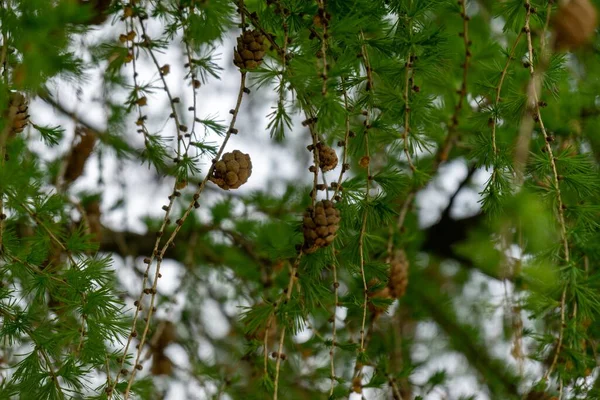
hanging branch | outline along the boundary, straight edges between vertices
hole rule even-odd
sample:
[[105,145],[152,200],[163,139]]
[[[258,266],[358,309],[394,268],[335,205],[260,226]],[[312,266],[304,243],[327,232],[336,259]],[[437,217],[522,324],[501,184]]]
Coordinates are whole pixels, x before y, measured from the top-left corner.
[[[331,384],[329,396],[333,395],[336,379],[335,368],[335,350],[337,342],[337,336],[336,313],[339,300],[339,285],[337,271],[337,263],[336,250],[334,244],[332,244],[332,251],[333,261],[332,265],[334,298],[333,313],[331,318],[332,328],[332,343],[329,354],[330,356]],[[345,117],[345,131],[343,145],[342,166],[334,190],[333,199],[338,201],[338,194],[340,190],[344,174],[349,168],[347,161],[347,154],[348,142],[350,134],[350,115],[348,97],[347,91],[345,85],[347,85],[343,76],[341,79],[341,89],[344,101]]]
[[[540,111],[540,101],[538,93],[541,89],[541,73],[534,70],[534,54],[531,34],[530,21],[533,8],[529,0],[525,0],[526,16],[524,28],[527,39],[529,61],[528,65],[531,78],[528,89],[528,108],[533,115],[533,119],[527,115],[522,122],[515,153],[515,169],[518,187],[522,185],[524,178],[524,173],[531,134],[534,122],[538,123],[545,142],[545,150],[548,155],[552,171],[553,182],[556,192],[557,212],[560,229],[564,260],[566,264],[570,263],[569,246],[564,211],[564,207],[559,182],[559,176],[553,151],[550,144],[551,138],[546,129]],[[561,294],[560,307],[560,325],[557,346],[551,365],[544,374],[542,380],[546,381],[556,365],[561,351],[563,341],[565,324],[567,284],[566,283]],[[547,62],[547,55],[542,53],[542,70]]]
[[320,74],[322,81],[322,86],[321,93],[324,98],[327,93],[328,66],[327,61],[327,41],[329,38],[328,30],[329,20],[329,15],[326,10],[325,0],[316,0],[318,8],[318,14],[315,18],[315,25],[322,26],[323,32],[321,39],[321,43],[320,58],[318,54],[317,59],[322,59],[322,73]]
[[[360,335],[360,346],[358,350],[359,357],[357,357],[354,380],[357,382],[361,379],[362,373],[362,363],[360,360],[365,353],[365,333],[367,309],[368,297],[368,288],[366,280],[365,271],[364,238],[366,234],[368,205],[370,197],[371,183],[372,179],[370,165],[369,130],[371,126],[371,114],[372,110],[369,106],[364,113],[365,117],[364,125],[365,145],[365,154],[361,160],[365,160],[363,164],[366,169],[366,177],[364,203],[365,201],[359,236],[358,252],[359,250],[361,276],[363,285],[363,307]],[[371,65],[370,66],[369,57],[366,48],[364,34],[361,29],[360,38],[362,42],[361,51],[361,55],[367,76],[366,92],[372,94],[374,89]]]
[[[154,306],[157,290],[158,279],[161,277],[160,270],[161,263],[166,252],[174,241],[174,239],[192,210],[199,207],[198,200],[214,170],[216,161],[220,159],[231,136],[235,131],[235,125],[242,101],[244,93],[249,92],[245,85],[246,79],[246,72],[242,70],[236,105],[232,113],[232,118],[229,127],[215,158],[204,179],[200,182],[199,186],[193,195],[193,199],[185,210],[181,218],[176,221],[177,225],[159,252],[160,239],[169,220],[169,213],[176,198],[180,195],[176,189],[169,198],[170,202],[168,206],[163,207],[166,211],[161,227],[158,232],[154,250],[149,258],[144,259],[144,263],[147,264],[142,284],[143,289],[138,299],[135,303],[136,307],[132,324],[132,331],[129,336],[120,361],[120,367],[109,394],[110,399],[118,382],[119,375],[124,372],[123,367],[127,353],[129,347],[133,338],[138,336],[135,328],[141,309],[142,301],[145,294],[150,294],[150,304],[143,333],[140,339],[134,367],[131,373],[125,393],[125,399],[129,398],[130,391],[137,370],[141,369],[139,362],[142,352],[143,347],[149,328],[152,315],[155,310]],[[146,288],[150,266],[156,258],[157,263],[152,285],[150,288]],[[245,23],[242,13],[242,27]]]
[[[403,150],[408,162],[410,168],[413,172],[417,169],[413,163],[408,144],[409,135],[411,130],[410,125],[410,113],[409,92],[412,88],[411,82],[414,82],[413,57],[410,51],[409,53],[405,68],[405,86],[403,95],[404,103],[404,130],[402,135],[403,139]],[[409,30],[412,30],[410,22],[409,24]]]
[[152,41],[147,34],[146,29],[140,16],[138,16],[142,33],[142,42],[138,45],[147,50],[154,65],[157,70],[163,85],[163,89],[167,95],[171,110],[171,117],[174,119],[177,136],[177,156],[181,159],[181,150],[180,146],[183,139],[183,132],[187,131],[187,127],[181,121],[174,103],[179,102],[179,98],[174,98],[172,95],[167,83],[166,84],[165,76],[168,70],[166,65],[161,67],[152,49]]
[[463,71],[461,87],[457,92],[459,95],[458,101],[451,119],[449,127],[449,131],[447,136],[445,142],[438,153],[435,164],[436,166],[448,159],[451,150],[457,140],[459,120],[459,115],[462,110],[464,101],[467,94],[467,83],[469,64],[472,55],[470,50],[471,44],[469,37],[469,27],[468,23],[470,19],[466,11],[466,4],[467,0],[458,0],[458,3],[461,8],[460,15],[463,21],[463,31],[458,34],[463,38],[465,53],[465,57],[464,62],[460,65]]
[[[278,391],[279,379],[282,357],[283,359],[283,345],[285,337],[286,331],[286,326],[283,324],[280,334],[278,342],[278,348],[276,356],[276,363],[275,374],[274,389],[273,400],[278,400]],[[300,250],[292,267],[290,275],[290,279],[287,287],[283,295],[285,296],[284,300],[287,304],[291,298],[291,296],[297,276],[297,272],[300,261],[304,251]],[[278,302],[279,305],[281,303],[282,299],[281,298]]]
[[[189,71],[185,77],[190,77],[192,92],[193,105],[191,107],[193,115],[191,130],[189,133],[185,133],[184,136],[188,138],[187,144],[184,141],[184,147],[187,153],[192,139],[197,140],[195,128],[197,121],[197,92],[201,85],[200,81],[193,70],[194,66],[194,60],[192,56],[193,54],[188,35],[189,33],[189,17],[186,18],[183,9],[177,8],[177,12],[181,20],[183,33],[182,41],[183,41],[185,49],[185,54],[187,61],[185,67],[189,68]],[[192,13],[194,9],[192,4],[190,4],[188,14]]]

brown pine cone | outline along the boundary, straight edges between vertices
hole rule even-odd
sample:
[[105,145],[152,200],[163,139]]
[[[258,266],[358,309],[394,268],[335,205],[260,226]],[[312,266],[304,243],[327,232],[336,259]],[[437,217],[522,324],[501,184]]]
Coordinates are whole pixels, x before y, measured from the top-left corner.
[[151,370],[152,375],[171,375],[173,368],[173,364],[169,357],[162,352],[154,352],[153,355]]
[[588,0],[572,0],[560,6],[552,22],[556,36],[554,44],[555,49],[572,50],[582,45],[586,42],[594,35],[597,24],[597,13],[593,4]]
[[319,165],[322,171],[325,172],[332,170],[337,166],[338,162],[338,158],[336,152],[330,147],[322,143],[318,143],[317,146],[319,157]]
[[156,333],[158,336],[152,340],[154,347],[162,351],[165,348],[170,344],[176,340],[176,327],[174,323],[168,320],[164,320],[159,322],[157,326]]
[[331,201],[327,200],[318,201],[313,210],[310,206],[306,211],[303,218],[304,250],[307,253],[313,253],[320,248],[330,245],[333,241],[339,227],[340,217],[340,213]]
[[223,189],[226,190],[238,188],[247,181],[252,171],[252,164],[249,155],[235,149],[233,152],[223,154],[222,158],[214,166],[213,174],[210,179],[213,182]]
[[11,129],[9,133],[9,137],[13,137],[18,133],[22,132],[29,121],[28,108],[28,100],[22,93],[16,92],[11,94],[9,102],[9,106],[7,114],[7,119],[11,125]]
[[90,19],[84,23],[87,25],[100,25],[108,19],[108,15],[107,12],[111,4],[111,0],[79,0],[79,4],[89,6],[91,13]]
[[75,132],[80,140],[72,149],[68,157],[66,169],[64,175],[64,179],[66,183],[71,183],[80,177],[84,171],[85,164],[92,152],[96,141],[96,134],[91,130],[81,126],[78,126]]
[[[391,293],[390,288],[386,286],[379,290],[378,291],[369,293],[369,298],[376,298],[391,299],[392,297]],[[385,307],[379,307],[375,305],[371,302],[368,303],[370,312],[377,317],[384,311]],[[370,282],[369,287],[373,286],[376,282]]]
[[557,398],[545,392],[536,391],[532,391],[527,394],[526,399],[527,400],[556,400]]
[[258,30],[244,31],[237,39],[237,46],[234,50],[234,59],[233,61],[236,66],[242,69],[247,69],[249,70],[257,68],[262,62],[264,56],[269,47],[269,44],[266,37]]
[[390,262],[390,268],[388,286],[390,290],[390,295],[394,298],[401,298],[405,294],[408,282],[408,273],[409,263],[403,250],[395,250],[394,256]]
[[87,217],[87,221],[89,225],[89,232],[92,236],[95,243],[101,243],[102,239],[102,230],[103,230],[100,218],[101,218],[100,202],[99,200],[95,200],[85,204],[84,208]]

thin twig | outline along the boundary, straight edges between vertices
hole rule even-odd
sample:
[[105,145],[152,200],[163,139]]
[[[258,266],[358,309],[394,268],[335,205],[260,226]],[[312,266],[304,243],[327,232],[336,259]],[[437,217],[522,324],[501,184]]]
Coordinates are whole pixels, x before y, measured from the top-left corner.
[[459,95],[458,101],[450,121],[449,131],[444,144],[441,149],[436,158],[436,166],[447,160],[451,150],[454,145],[457,138],[457,133],[459,121],[459,115],[463,107],[463,104],[467,94],[467,83],[469,63],[472,55],[470,50],[471,44],[469,37],[469,27],[468,23],[470,19],[466,11],[466,4],[467,0],[458,0],[461,10],[460,14],[463,21],[463,30],[460,34],[463,39],[465,51],[465,58],[464,63],[460,66],[463,70],[461,88],[457,91]]
[[[11,112],[5,120],[5,127],[0,133],[0,167],[3,167],[5,162],[6,144],[15,116]],[[2,33],[2,47],[0,55],[0,64],[3,69],[3,75],[6,80],[7,74],[6,62],[8,47],[8,38],[5,32]],[[0,188],[0,254],[2,253],[3,245],[4,220],[6,219],[6,215],[4,213],[4,192]],[[4,2],[0,2],[2,9],[4,6]]]
[[181,122],[176,108],[174,99],[165,79],[165,74],[161,71],[161,67],[154,53],[151,48],[151,43],[152,41],[148,35],[141,16],[138,16],[143,37],[142,40],[143,48],[145,48],[150,56],[157,70],[163,85],[163,89],[167,95],[171,109],[172,114],[175,124],[177,136],[177,156],[181,159],[181,142],[183,141],[182,128],[187,130]]
[[[142,348],[149,328],[151,317],[154,310],[154,304],[157,291],[156,290],[157,285],[160,274],[160,267],[164,255],[173,241],[191,212],[194,209],[198,199],[213,172],[216,163],[213,163],[209,169],[205,177],[196,191],[191,202],[186,209],[182,217],[178,220],[175,228],[168,239],[163,246],[162,249],[156,258],[157,262],[153,283],[150,289],[151,298],[145,325],[143,333],[140,340],[138,352],[134,366],[137,367],[141,353]],[[238,93],[238,97],[230,125],[227,133],[215,158],[216,161],[221,157],[233,131],[239,110],[242,102],[246,78],[246,72],[241,72],[240,88]],[[130,388],[132,384],[137,369],[133,368],[125,394],[125,399],[128,398]]]
[[[207,172],[206,176],[200,183],[193,197],[193,199],[187,207],[182,217],[177,221],[177,225],[160,251],[158,250],[161,237],[169,220],[168,215],[177,196],[175,191],[170,197],[170,201],[158,235],[152,255],[144,261],[147,265],[142,284],[142,291],[139,296],[132,324],[132,334],[129,335],[121,360],[121,364],[113,385],[113,389],[109,395],[109,398],[118,382],[119,375],[122,373],[124,364],[128,349],[134,336],[135,327],[140,311],[141,302],[147,291],[151,294],[150,303],[144,329],[140,339],[135,363],[131,373],[125,393],[125,400],[129,397],[130,389],[136,374],[143,347],[149,328],[152,315],[154,311],[154,305],[158,280],[160,276],[160,268],[163,257],[169,247],[173,242],[178,232],[196,204],[199,198],[214,170],[215,163],[213,163]],[[220,159],[229,140],[234,128],[242,101],[245,89],[246,75],[246,71],[241,72],[240,86],[236,103],[229,128],[214,160],[215,162]],[[157,262],[153,283],[151,288],[146,288],[146,283],[148,279],[148,271],[155,258]]]
[[327,50],[328,30],[328,26],[329,22],[327,16],[328,15],[325,10],[325,0],[316,0],[318,5],[319,13],[320,20],[323,27],[323,33],[321,39],[321,47],[322,71],[321,75],[322,83],[322,87],[321,92],[322,96],[326,96],[327,92],[327,78],[328,74],[327,72],[328,68],[327,61]]
[[[366,177],[365,188],[364,206],[358,245],[359,247],[360,269],[363,286],[363,296],[362,319],[360,333],[360,345],[358,349],[359,355],[365,353],[365,333],[367,309],[368,297],[368,288],[365,273],[365,265],[364,242],[366,234],[368,208],[369,206],[371,177],[369,139],[369,133],[371,113],[371,108],[366,109],[366,117],[364,122],[365,128],[364,132],[365,138]],[[374,90],[372,72],[367,51],[363,32],[361,31],[360,36],[362,41],[361,56],[366,69],[368,90],[370,93]],[[357,378],[362,375],[362,363],[357,360],[355,369]]]
[[[518,185],[521,185],[524,179],[523,174],[526,162],[527,151],[529,147],[529,141],[533,127],[533,120],[537,121],[545,140],[545,149],[549,157],[551,167],[553,176],[553,182],[556,190],[557,210],[563,248],[563,254],[566,265],[570,263],[570,257],[568,240],[562,199],[556,162],[550,142],[550,138],[546,130],[540,111],[540,104],[538,92],[538,88],[541,80],[540,74],[535,72],[533,63],[534,58],[530,24],[531,11],[532,7],[529,0],[525,0],[525,3],[527,11],[524,28],[527,38],[529,62],[529,69],[531,77],[528,95],[529,105],[532,109],[533,114],[533,118],[526,118],[531,121],[526,127],[532,130],[526,131],[524,135],[519,134],[520,142],[517,147],[517,151],[521,151],[514,157],[520,156],[520,159],[515,159],[515,168],[517,172]],[[552,363],[543,376],[543,382],[547,379],[555,367],[561,350],[564,334],[567,284],[562,291],[560,303],[560,324],[558,340],[555,354]],[[547,55],[543,55],[543,65],[547,60]]]
[[[275,374],[274,389],[273,400],[278,400],[278,390],[280,370],[281,362],[282,358],[283,346],[284,341],[286,332],[286,327],[284,324],[281,329],[278,345],[277,358],[276,363]],[[293,289],[296,279],[296,275],[301,258],[303,254],[302,249],[296,258],[291,270],[290,277],[285,295],[285,301],[288,302],[291,298],[292,293]],[[281,303],[281,299],[280,301],[277,303]]]
[[403,398],[398,387],[394,378],[390,375],[389,374],[388,379],[394,395],[394,400],[403,400]]

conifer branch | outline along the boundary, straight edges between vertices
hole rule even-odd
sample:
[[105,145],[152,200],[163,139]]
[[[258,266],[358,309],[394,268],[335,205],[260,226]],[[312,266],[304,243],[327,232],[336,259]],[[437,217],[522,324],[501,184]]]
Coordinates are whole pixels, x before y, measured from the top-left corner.
[[[44,360],[54,386],[56,387],[60,399],[64,399],[65,397],[63,390],[58,379],[58,376],[52,365],[52,361],[50,357],[42,345],[36,341],[35,336],[33,332],[29,327],[23,326],[22,330],[31,340],[35,346],[34,351],[40,354]],[[11,313],[4,307],[0,307],[0,313],[4,319],[8,319],[14,322],[17,318],[17,316]]]
[[342,156],[342,166],[339,173],[334,192],[332,197],[335,200],[339,193],[342,186],[342,182],[345,172],[349,169],[349,165],[347,164],[348,152],[348,145],[350,134],[350,117],[349,102],[348,95],[346,87],[346,81],[344,77],[341,77],[340,85],[342,94],[345,113],[344,120],[345,131],[344,136]]
[[403,400],[403,398],[402,396],[395,380],[392,375],[388,375],[388,380],[393,392],[394,400]]
[[[124,373],[124,364],[133,338],[137,337],[136,326],[138,318],[142,308],[142,304],[148,279],[150,267],[155,257],[158,257],[160,243],[163,232],[170,221],[170,214],[176,199],[174,194],[169,197],[169,204],[165,207],[165,213],[153,247],[152,255],[144,260],[146,264],[146,269],[143,276],[142,283],[142,290],[134,304],[135,308],[132,324],[132,328],[124,348],[122,357],[120,359],[118,371],[114,379],[114,382],[108,393],[108,399],[111,399],[121,374]],[[137,101],[134,103],[137,105],[138,115],[137,125],[141,127],[138,131],[143,133],[146,146],[148,146],[150,135],[145,123],[146,117],[142,114],[141,107],[147,100],[140,102],[137,92],[139,89],[137,67],[136,62],[137,58],[132,37],[130,50],[132,66],[132,74]],[[133,28],[135,25],[133,12],[126,21],[126,26],[130,28],[129,32],[134,32]],[[132,382],[136,370],[135,367],[132,371],[130,383]],[[129,397],[128,396],[130,384],[128,386],[125,393],[125,398]],[[138,346],[138,355],[141,350],[143,345]]]
[[[192,117],[193,119],[190,133],[183,134],[188,138],[187,144],[184,143],[186,151],[188,150],[192,139],[196,139],[196,133],[195,129],[197,121],[197,109],[198,105],[197,96],[197,91],[201,84],[193,70],[194,66],[194,61],[192,55],[192,50],[188,36],[189,32],[189,17],[186,18],[183,10],[178,8],[178,14],[181,20],[183,33],[182,40],[184,44],[187,63],[184,67],[190,68],[188,73],[190,78],[192,91]],[[190,15],[193,11],[193,5],[190,4],[188,12]]]
[[[413,163],[409,148],[408,141],[410,130],[410,115],[409,92],[412,88],[411,81],[414,82],[414,71],[412,68],[413,58],[410,51],[408,57],[406,64],[405,71],[405,84],[403,96],[404,100],[404,130],[402,135],[403,137],[403,150],[408,162],[410,168],[413,172],[417,169]],[[411,24],[409,24],[409,30],[412,31]]]
[[[339,285],[337,273],[337,259],[335,245],[332,243],[332,253],[333,261],[332,265],[334,298],[333,313],[331,318],[332,328],[332,344],[329,352],[330,356],[331,384],[329,395],[331,396],[335,388],[336,379],[335,370],[335,351],[337,339],[337,331],[336,316],[339,299]],[[345,80],[343,76],[341,79],[341,90],[344,102],[345,118],[345,130],[343,146],[342,165],[335,188],[333,196],[334,200],[336,199],[340,190],[344,174],[347,168],[347,155],[348,143],[350,132],[350,116],[348,96],[345,84]]]
[[[145,326],[140,340],[134,368],[131,372],[127,388],[125,392],[125,399],[128,398],[130,389],[137,370],[140,364],[138,364],[143,346],[149,329],[151,318],[155,308],[154,306],[157,290],[158,279],[161,277],[160,268],[164,255],[175,239],[183,224],[191,212],[199,204],[198,200],[214,170],[216,162],[214,162],[209,169],[206,175],[195,192],[192,200],[185,210],[181,218],[177,220],[175,228],[163,246],[161,251],[156,256],[157,263],[153,283],[151,288],[143,290],[139,299],[142,299],[145,291],[151,294],[149,308]],[[245,84],[246,80],[246,72],[241,71],[240,87],[236,103],[228,131],[214,160],[220,159],[231,136],[234,131],[235,124],[246,88]],[[152,262],[152,258],[150,258],[148,263],[147,272]],[[176,192],[170,197],[176,198]],[[161,240],[159,235],[157,241]],[[146,280],[147,271],[144,278]]]
[[[135,49],[135,45],[132,36],[131,40],[126,40],[129,45],[129,55],[131,59],[132,67],[132,77],[134,85],[135,104],[137,109],[138,119],[136,125],[140,126],[138,133],[141,132],[144,137],[144,142],[146,146],[148,146],[150,133],[146,125],[147,116],[142,113],[142,106],[146,105],[147,101],[147,97],[140,97],[139,94],[140,87],[138,82],[137,61],[137,57]],[[135,24],[133,14],[125,22],[126,29],[129,29],[129,32],[135,33],[134,28]],[[126,39],[129,34],[128,35],[124,35]]]
[[[563,202],[560,188],[559,175],[557,169],[556,162],[551,145],[550,146],[551,139],[546,130],[540,111],[540,103],[538,91],[541,87],[540,80],[541,82],[540,72],[534,71],[534,58],[530,24],[530,20],[533,8],[529,0],[525,0],[525,7],[527,11],[524,28],[527,39],[529,62],[529,69],[531,77],[529,86],[528,99],[529,106],[533,114],[533,119],[526,127],[527,131],[523,131],[523,127],[519,135],[519,143],[517,147],[517,152],[515,156],[515,169],[519,168],[517,171],[517,179],[520,184],[523,180],[523,169],[526,163],[527,150],[529,146],[529,141],[533,127],[532,121],[537,122],[544,137],[545,149],[548,155],[551,167],[554,186],[556,191],[557,209],[558,220],[560,229],[564,260],[566,264],[570,263],[569,245],[568,241]],[[543,376],[542,380],[546,381],[556,365],[561,351],[564,335],[566,307],[566,294],[568,285],[565,284],[561,295],[560,306],[560,326],[559,330],[558,341],[552,363]],[[545,65],[547,55],[542,54],[543,60]]]
[[321,39],[321,48],[320,52],[322,63],[322,74],[321,72],[322,86],[321,93],[323,97],[327,95],[327,78],[328,74],[327,53],[327,40],[329,39],[328,28],[329,20],[328,15],[326,11],[325,0],[316,0],[318,8],[318,16],[319,20],[322,25],[323,29],[323,33]]
[[[365,128],[364,132],[365,138],[365,151],[366,163],[365,202],[360,231],[359,236],[359,250],[361,277],[363,282],[363,314],[360,333],[360,347],[359,352],[364,354],[365,350],[364,346],[365,338],[365,327],[367,310],[368,294],[368,290],[364,268],[365,264],[364,245],[364,239],[366,234],[367,216],[371,179],[370,160],[369,137],[371,110],[367,108],[364,123]],[[363,42],[361,54],[367,75],[367,84],[366,89],[368,93],[373,91],[373,81],[371,68],[364,40],[365,40],[362,30],[360,35]]]
[[165,79],[165,75],[166,75],[164,67],[160,65],[151,47],[152,39],[148,36],[142,17],[138,16],[142,33],[142,41],[139,45],[146,49],[162,81],[163,89],[167,95],[171,110],[171,115],[174,120],[177,136],[177,156],[179,160],[182,156],[181,151],[181,144],[183,140],[183,136],[182,131],[187,131],[187,127],[181,122],[175,104],[179,99],[176,100],[172,95],[168,85]]
[[[6,154],[6,145],[9,133],[12,126],[12,122],[9,117],[5,124],[6,124],[0,133],[0,168],[4,166]],[[3,76],[7,77],[6,61],[8,46],[7,34],[3,31],[2,36],[2,47],[0,51],[0,64],[3,69]],[[4,219],[6,219],[6,215],[4,213],[4,194],[3,190],[0,190],[0,254],[2,253],[3,245]],[[0,5],[3,9],[3,2]]]
[[[282,26],[284,33],[283,43],[283,47],[281,52],[282,64],[281,78],[279,92],[279,97],[278,99],[279,105],[277,106],[284,110],[284,104],[286,91],[285,84],[285,76],[287,68],[289,62],[288,57],[289,27],[286,17],[284,13],[282,13],[282,18],[284,18]],[[266,36],[270,38],[270,35]],[[279,3],[276,4],[279,6]]]
[[450,122],[448,134],[444,143],[436,159],[436,166],[448,159],[451,150],[454,145],[457,138],[457,133],[459,122],[459,116],[462,110],[464,101],[467,94],[467,83],[469,63],[472,55],[470,50],[471,44],[469,37],[469,27],[468,23],[470,19],[466,11],[466,4],[467,0],[458,0],[458,3],[461,8],[460,14],[463,22],[463,31],[458,34],[463,38],[465,53],[465,57],[464,62],[460,65],[463,71],[461,87],[458,91],[459,97]]
[[[369,135],[371,112],[370,105],[365,112],[364,131],[365,139],[365,154],[363,157],[366,170],[365,192],[364,199],[364,207],[358,241],[358,246],[361,277],[363,285],[363,296],[362,317],[360,333],[360,345],[358,349],[358,355],[355,368],[355,381],[359,382],[362,375],[362,366],[361,355],[365,355],[365,336],[368,296],[368,288],[365,273],[365,257],[364,242],[366,234],[368,208],[369,206],[371,178],[369,139]],[[361,56],[367,76],[366,91],[368,96],[374,90],[372,72],[366,47],[364,34],[361,29],[360,38],[362,43],[361,48]]]
[[[219,160],[223,153],[231,135],[234,131],[235,124],[246,88],[246,72],[241,71],[240,87],[238,93],[236,104],[232,114],[232,118],[227,132],[214,160],[206,175],[195,192],[193,199],[186,209],[182,217],[177,220],[177,225],[160,251],[158,251],[162,235],[169,220],[169,214],[175,201],[179,193],[175,190],[169,198],[170,202],[166,209],[166,213],[159,231],[157,237],[152,255],[144,260],[147,265],[142,284],[143,289],[136,303],[136,308],[132,325],[132,332],[129,336],[121,360],[121,365],[114,381],[112,393],[118,382],[118,378],[121,373],[128,349],[133,337],[136,337],[135,330],[136,323],[140,312],[142,301],[145,294],[151,294],[150,303],[147,316],[145,319],[146,323],[139,343],[135,362],[125,392],[125,399],[129,398],[129,392],[137,371],[141,366],[139,362],[144,344],[149,328],[152,314],[154,310],[155,297],[157,292],[156,289],[160,275],[160,266],[164,255],[172,243],[183,224],[193,209],[199,204],[197,201],[206,185],[213,172],[217,160]],[[155,258],[157,262],[153,283],[151,288],[146,288],[146,284],[150,267]],[[245,30],[245,22],[243,13],[241,13],[242,23],[242,30]],[[145,39],[147,37],[144,30]],[[157,61],[154,65],[158,66]]]
[[[311,201],[311,205],[313,209],[315,208],[317,193],[317,189],[319,174],[319,153],[317,145],[319,142],[319,138],[314,126],[317,120],[315,115],[308,102],[304,97],[300,96],[298,100],[304,112],[307,119],[302,123],[309,128],[309,130],[312,141],[311,149],[313,154],[313,160],[314,164],[311,170],[313,174],[313,186],[310,193]],[[280,370],[281,364],[283,347],[286,331],[286,326],[284,325],[281,330],[280,334],[278,347],[275,373],[274,392],[273,400],[277,400]],[[299,264],[303,254],[301,249],[293,265],[286,293],[286,302],[290,300],[296,279]]]
[[[494,106],[496,111],[499,105],[501,92],[509,67],[514,57],[515,50],[519,43],[522,37],[522,32],[520,32],[514,42],[509,52],[508,58],[502,71],[499,82],[496,87],[495,90]],[[496,131],[498,120],[497,115],[494,115],[490,120],[492,132],[492,147],[495,158],[498,154],[496,139]],[[492,181],[497,173],[496,163],[494,164],[492,175]]]
[[[278,393],[279,379],[283,349],[283,345],[285,337],[286,331],[286,325],[284,324],[281,328],[281,330],[278,342],[278,348],[276,356],[276,362],[274,386],[273,400],[278,400]],[[296,280],[296,276],[301,259],[304,253],[301,248],[295,260],[290,273],[290,279],[287,287],[285,293],[284,292],[285,297],[281,297],[278,302],[278,307],[282,301],[288,302],[291,298],[292,293]]]

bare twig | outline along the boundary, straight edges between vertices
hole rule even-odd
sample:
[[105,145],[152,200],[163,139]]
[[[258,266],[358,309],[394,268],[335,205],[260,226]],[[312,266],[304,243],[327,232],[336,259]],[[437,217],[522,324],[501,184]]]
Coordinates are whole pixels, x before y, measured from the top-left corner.
[[451,150],[454,145],[457,138],[457,133],[459,121],[459,115],[463,107],[464,100],[467,94],[467,83],[469,62],[472,55],[470,51],[471,43],[469,37],[469,27],[468,23],[470,19],[466,11],[466,4],[467,0],[458,0],[461,10],[460,14],[463,21],[463,30],[460,34],[463,39],[465,50],[465,60],[461,67],[463,71],[462,81],[460,89],[457,91],[459,95],[458,101],[451,119],[449,126],[449,131],[444,144],[436,157],[436,166],[447,160]]
[[[545,140],[545,150],[549,157],[556,193],[558,221],[560,229],[564,260],[567,265],[570,261],[569,246],[562,197],[559,182],[559,175],[557,169],[556,162],[550,142],[550,137],[545,127],[540,111],[540,102],[538,92],[541,87],[541,79],[540,72],[536,72],[534,68],[534,56],[530,25],[531,11],[532,7],[529,0],[525,0],[525,6],[527,10],[524,29],[527,39],[529,62],[529,69],[531,78],[528,90],[528,107],[533,114],[533,118],[526,116],[522,122],[519,139],[515,153],[515,170],[517,174],[517,182],[519,186],[523,184],[525,167],[531,134],[535,120],[538,124]],[[560,303],[560,324],[558,340],[556,351],[550,366],[543,375],[543,381],[547,379],[555,367],[561,350],[564,333],[567,284],[562,291]],[[548,54],[542,54],[542,68],[547,62]]]

